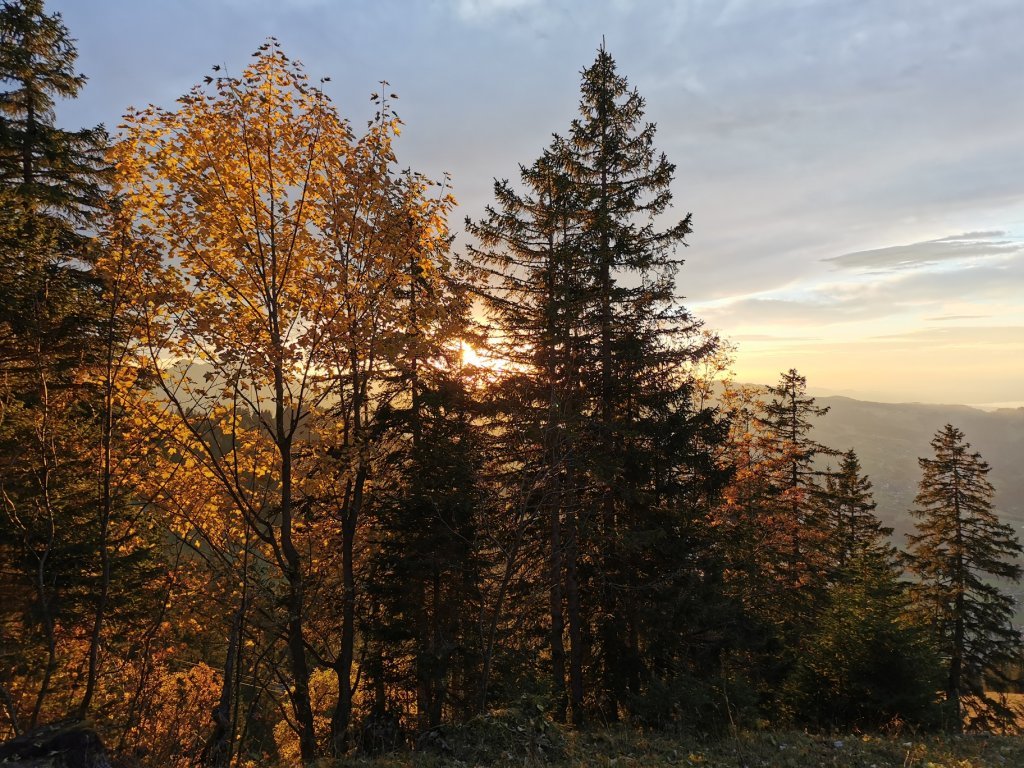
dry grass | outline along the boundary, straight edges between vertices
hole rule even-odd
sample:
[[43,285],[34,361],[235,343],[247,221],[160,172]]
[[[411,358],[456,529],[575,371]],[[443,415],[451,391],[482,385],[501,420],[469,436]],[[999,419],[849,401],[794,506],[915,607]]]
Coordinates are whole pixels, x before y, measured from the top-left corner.
[[[815,736],[799,732],[753,732],[713,741],[679,738],[658,734],[644,734],[623,729],[569,735],[565,760],[544,764],[540,759],[517,759],[492,763],[503,768],[538,768],[544,765],[566,768],[1020,768],[1024,765],[1024,738],[1015,736],[896,736],[858,735]],[[404,754],[372,760],[356,759],[340,763],[325,763],[323,768],[338,768],[342,765],[364,768],[439,768],[450,765],[459,768],[482,764],[475,761],[446,761],[435,756]]]
[[1008,704],[1017,712],[1017,719],[1016,723],[1021,732],[1024,733],[1024,693],[1010,693],[1004,694]]
[[660,768],[670,766],[700,766],[707,768],[993,768],[1016,768],[1024,765],[1024,741],[1018,737],[973,736],[969,737],[886,737],[866,735],[844,736],[814,736],[798,732],[763,733],[744,734],[714,742],[696,743],[659,736],[626,736],[616,748],[616,739],[607,735],[580,738],[568,763],[575,768]]
[[[1016,693],[1009,693],[1003,694],[990,692],[985,695],[991,699],[998,701],[1012,710],[1016,716],[1015,724],[1007,730],[1018,734],[1024,734],[1024,694]],[[969,726],[976,712],[977,708],[971,705],[971,699],[966,699],[964,703],[965,715],[965,724]],[[1024,768],[1024,762],[1021,767]]]

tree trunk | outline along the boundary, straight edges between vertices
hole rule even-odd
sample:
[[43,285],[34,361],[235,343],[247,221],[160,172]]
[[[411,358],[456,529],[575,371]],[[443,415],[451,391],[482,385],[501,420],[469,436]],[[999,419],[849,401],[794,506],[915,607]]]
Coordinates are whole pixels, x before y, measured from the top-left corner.
[[232,717],[231,704],[235,678],[237,674],[237,658],[241,640],[244,605],[235,612],[229,637],[220,697],[217,707],[213,709],[214,730],[203,752],[202,763],[210,768],[226,768],[230,763],[232,755]]
[[954,466],[954,477],[953,498],[955,529],[955,575],[954,638],[947,689],[947,696],[952,705],[954,720],[953,726],[954,732],[961,733],[964,726],[961,693],[963,689],[963,661],[965,649],[965,597],[966,587],[963,531],[960,504],[960,481],[958,469]]
[[55,621],[47,587],[47,570],[49,557],[55,547],[56,531],[56,521],[50,494],[50,483],[53,466],[51,462],[49,389],[42,361],[42,349],[36,346],[36,363],[40,378],[40,398],[41,422],[37,429],[36,439],[40,448],[42,465],[39,470],[38,479],[40,491],[41,507],[45,510],[47,522],[46,545],[38,557],[35,585],[39,602],[40,615],[47,646],[47,657],[45,669],[28,725],[29,731],[37,727],[44,702],[48,695],[50,683],[57,664],[57,655]]
[[114,396],[114,304],[112,303],[107,329],[103,412],[101,431],[100,539],[99,543],[101,568],[100,586],[90,639],[85,692],[78,708],[78,719],[84,719],[88,713],[95,690],[98,673],[98,658],[110,589],[111,575],[111,561],[109,549],[109,529],[113,510],[112,487],[112,477],[113,471],[112,454]]
[[566,689],[566,657],[563,637],[565,626],[562,603],[562,565],[560,531],[560,510],[556,500],[550,504],[550,536],[549,589],[551,623],[550,630],[553,693],[555,702],[554,718],[559,723],[565,722],[567,713],[568,701]]
[[[583,672],[583,636],[577,564],[579,555],[578,532],[575,504],[569,504],[568,537],[566,552],[566,590],[570,648],[569,661],[569,676],[572,725],[578,728],[584,727],[586,719],[583,704],[584,695]],[[574,499],[575,495],[572,491],[572,479],[570,478],[570,498]]]
[[292,430],[285,427],[285,392],[282,361],[275,362],[275,421],[276,437],[281,458],[281,507],[280,544],[286,567],[284,575],[288,585],[286,603],[288,614],[286,632],[293,687],[292,700],[295,717],[299,728],[300,753],[303,764],[311,764],[317,757],[316,739],[309,690],[309,670],[306,654],[304,630],[304,580],[300,556],[293,542]]
[[353,485],[354,489],[350,507],[344,511],[342,523],[342,562],[343,590],[341,646],[333,668],[337,677],[338,700],[331,721],[331,739],[333,756],[338,757],[344,756],[348,746],[347,734],[351,719],[353,689],[351,679],[354,656],[355,634],[355,604],[354,543],[365,475],[365,470],[359,468]]

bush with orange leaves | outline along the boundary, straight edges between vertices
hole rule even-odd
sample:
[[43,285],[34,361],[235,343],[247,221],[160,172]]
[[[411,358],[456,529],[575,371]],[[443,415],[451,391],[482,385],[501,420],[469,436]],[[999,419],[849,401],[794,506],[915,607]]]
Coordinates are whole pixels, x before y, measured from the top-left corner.
[[210,714],[218,702],[221,686],[221,674],[204,663],[200,663],[183,672],[166,671],[154,679],[148,702],[137,727],[138,743],[144,745],[144,752],[138,756],[143,764],[165,768],[182,768],[196,764],[212,726]]

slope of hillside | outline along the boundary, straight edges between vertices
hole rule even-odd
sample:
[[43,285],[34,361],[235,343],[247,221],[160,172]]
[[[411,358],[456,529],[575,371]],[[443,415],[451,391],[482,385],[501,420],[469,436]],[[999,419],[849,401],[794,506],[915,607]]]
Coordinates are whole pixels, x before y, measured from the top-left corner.
[[936,431],[948,422],[961,429],[970,443],[992,467],[990,479],[996,489],[995,506],[1002,518],[1024,535],[1024,408],[999,410],[990,412],[958,405],[896,404],[860,401],[845,397],[819,397],[817,403],[830,408],[829,413],[818,420],[814,435],[817,440],[839,450],[856,449],[865,471],[873,481],[879,517],[894,527],[897,543],[904,544],[903,534],[912,528],[913,522],[909,514],[921,475],[917,457],[932,457],[930,442]]

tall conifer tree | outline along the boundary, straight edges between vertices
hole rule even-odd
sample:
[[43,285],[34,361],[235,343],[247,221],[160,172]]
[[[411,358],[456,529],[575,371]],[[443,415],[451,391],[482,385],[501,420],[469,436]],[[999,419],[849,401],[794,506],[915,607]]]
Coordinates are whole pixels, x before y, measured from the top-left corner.
[[761,422],[767,434],[772,458],[769,482],[773,490],[768,522],[775,530],[779,558],[778,569],[784,614],[790,630],[799,633],[801,624],[812,617],[815,603],[825,586],[828,564],[826,554],[827,523],[822,508],[822,471],[815,466],[816,458],[836,454],[833,450],[814,440],[812,434],[814,419],[827,414],[829,408],[817,406],[814,398],[807,394],[805,377],[792,369],[781,375],[777,385],[767,387],[771,399],[766,402]]
[[[106,133],[100,128],[71,132],[55,126],[56,100],[76,97],[86,79],[75,71],[76,49],[59,14],[46,14],[41,0],[24,0],[0,5],[0,227],[0,366],[2,373],[0,420],[0,477],[3,487],[2,535],[19,567],[11,590],[20,597],[5,607],[20,616],[7,625],[22,628],[5,634],[5,641],[18,644],[20,682],[16,693],[6,697],[12,727],[30,726],[51,713],[44,707],[68,660],[63,646],[70,623],[87,621],[90,597],[86,583],[100,549],[104,554],[102,581],[108,584],[110,561],[105,557],[107,529],[98,530],[93,452],[107,432],[102,395],[89,385],[85,370],[101,366],[108,327],[102,308],[102,286],[92,270],[94,240],[92,234],[104,207]],[[85,696],[79,708],[87,708],[95,680],[96,658],[90,652]],[[64,689],[55,710],[60,715],[72,709],[72,694]],[[28,650],[33,637],[40,647],[38,654]]]
[[[512,375],[505,378],[500,387],[504,409],[526,434],[527,453],[519,455],[531,480],[524,486],[524,501],[533,517],[546,517],[550,620],[550,648],[556,719],[565,720],[571,699],[573,721],[579,726],[583,719],[582,634],[578,579],[578,444],[586,405],[581,393],[580,374],[586,341],[581,320],[589,293],[585,262],[574,244],[581,231],[578,192],[563,170],[564,142],[557,139],[531,167],[520,166],[521,193],[507,181],[495,182],[496,206],[488,206],[485,218],[477,223],[467,220],[467,227],[481,244],[469,250],[488,281],[496,285],[486,296],[493,323],[500,331],[494,342],[496,352],[511,362]],[[566,631],[569,638],[568,656],[565,645]]]
[[850,571],[869,567],[889,569],[895,566],[897,555],[896,550],[888,541],[894,529],[883,525],[875,513],[876,504],[873,499],[871,481],[862,471],[856,452],[852,449],[843,454],[838,470],[826,474],[822,503],[829,532],[830,567],[837,579],[842,580],[849,576]]
[[909,535],[908,565],[918,581],[914,588],[917,604],[933,626],[948,669],[945,689],[954,731],[963,729],[967,702],[976,725],[1004,724],[1012,720],[1012,713],[996,700],[985,696],[985,677],[997,674],[1004,663],[1021,660],[1021,633],[1011,625],[1016,601],[992,582],[997,579],[1019,582],[1022,572],[1018,559],[1023,549],[1012,527],[1000,521],[992,506],[993,488],[988,479],[990,465],[965,441],[963,432],[947,423],[931,440],[935,458],[918,458],[923,474],[912,514],[917,518],[916,533]]
[[[499,338],[529,338],[527,370],[534,392],[530,402],[542,435],[537,443],[538,466],[550,515],[551,643],[557,697],[564,689],[560,623],[564,598],[570,643],[569,686],[576,723],[586,682],[606,721],[618,719],[622,708],[644,694],[657,678],[673,677],[685,663],[670,646],[695,615],[683,606],[702,568],[679,569],[679,562],[699,560],[700,514],[722,483],[708,448],[724,439],[723,429],[710,410],[695,406],[689,366],[712,352],[717,340],[699,334],[700,323],[685,310],[676,294],[677,250],[690,230],[689,215],[663,229],[655,222],[671,207],[674,166],[654,148],[655,125],[643,122],[643,99],[617,71],[614,60],[602,46],[593,65],[582,72],[580,115],[535,165],[520,172],[527,192],[519,194],[504,182],[495,187],[499,207],[471,229],[485,245],[484,262],[501,273],[502,289],[492,301]],[[664,614],[665,600],[672,600],[675,610]],[[672,616],[668,624],[650,618]]]
[[593,299],[588,303],[586,321],[594,341],[592,358],[587,361],[587,385],[593,404],[588,464],[591,475],[588,502],[598,511],[595,584],[599,609],[596,631],[599,646],[601,707],[606,720],[616,720],[629,687],[635,690],[640,669],[637,606],[633,603],[638,561],[631,535],[648,526],[640,520],[638,497],[651,490],[656,471],[640,428],[641,413],[648,407],[669,406],[675,394],[688,399],[686,389],[657,391],[661,382],[671,381],[671,368],[692,350],[687,343],[674,349],[665,342],[697,328],[674,299],[675,251],[692,228],[689,214],[666,230],[657,229],[653,219],[669,209],[675,167],[654,148],[655,125],[643,122],[644,100],[617,71],[614,60],[602,45],[594,63],[582,72],[580,116],[572,122],[567,143],[567,172],[579,191],[587,223],[576,246],[586,255]]

